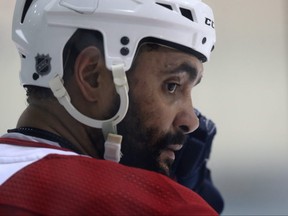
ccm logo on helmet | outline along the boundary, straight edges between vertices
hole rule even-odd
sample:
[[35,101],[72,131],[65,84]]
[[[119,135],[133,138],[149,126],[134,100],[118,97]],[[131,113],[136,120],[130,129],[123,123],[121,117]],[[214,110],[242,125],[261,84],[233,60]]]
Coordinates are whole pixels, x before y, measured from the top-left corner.
[[212,27],[212,28],[216,27],[214,25],[214,21],[206,17],[205,20],[205,24]]

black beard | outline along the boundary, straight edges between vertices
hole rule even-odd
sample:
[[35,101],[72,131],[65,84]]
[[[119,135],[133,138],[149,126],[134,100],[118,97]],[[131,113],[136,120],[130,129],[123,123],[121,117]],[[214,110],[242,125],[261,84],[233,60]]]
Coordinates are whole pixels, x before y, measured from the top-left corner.
[[[126,116],[122,122],[118,126],[118,133],[123,136],[122,145],[121,149],[123,156],[120,161],[120,163],[125,165],[144,169],[157,172],[164,174],[168,176],[170,172],[168,173],[162,169],[159,163],[159,158],[160,152],[168,146],[172,144],[181,144],[185,142],[186,137],[183,132],[179,131],[173,134],[171,133],[162,133],[159,129],[155,128],[145,128],[143,123],[149,114],[140,113],[135,102],[130,99],[130,104],[128,112]],[[173,165],[167,161],[165,162],[169,168]]]

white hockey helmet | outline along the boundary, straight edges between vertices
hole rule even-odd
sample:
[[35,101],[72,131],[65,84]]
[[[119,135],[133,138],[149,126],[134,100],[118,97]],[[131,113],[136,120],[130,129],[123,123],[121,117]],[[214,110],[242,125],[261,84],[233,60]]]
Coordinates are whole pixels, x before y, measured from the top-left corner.
[[[216,39],[215,35],[213,14],[210,8],[199,0],[22,0],[18,0],[15,8],[12,37],[16,44],[22,57],[21,74],[21,81],[23,85],[27,84],[45,87],[49,87],[49,82],[57,73],[61,78],[63,74],[62,52],[65,45],[69,39],[78,28],[96,30],[102,33],[104,40],[104,49],[107,68],[111,70],[111,66],[120,63],[124,63],[125,70],[129,69],[133,60],[138,44],[141,40],[147,38],[153,38],[193,50],[201,54],[204,61],[209,59],[212,50]],[[51,67],[43,71],[39,68],[35,68],[36,64],[35,57],[48,56],[51,57],[46,59]]]
[[[203,61],[209,60],[211,51],[213,50],[216,39],[214,25],[214,19],[212,10],[200,0],[17,0],[16,3],[13,22],[12,37],[19,51],[21,58],[21,67],[20,76],[22,85],[30,85],[51,88],[57,98],[73,117],[85,124],[94,127],[103,128],[106,123],[113,127],[123,119],[126,114],[129,102],[127,94],[128,86],[124,72],[130,68],[138,46],[143,40],[151,39],[155,42],[193,53]],[[106,121],[100,121],[88,118],[77,111],[71,104],[66,91],[62,84],[63,70],[63,50],[67,42],[77,29],[83,29],[96,30],[103,35],[104,50],[106,66],[113,72],[115,85],[121,99],[119,113],[111,119]]]

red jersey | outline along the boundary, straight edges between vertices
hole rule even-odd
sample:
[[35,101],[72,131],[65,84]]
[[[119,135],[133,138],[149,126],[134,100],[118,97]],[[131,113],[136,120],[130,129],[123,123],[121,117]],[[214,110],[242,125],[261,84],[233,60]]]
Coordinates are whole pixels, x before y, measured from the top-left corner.
[[15,165],[17,160],[7,157],[7,153],[11,152],[12,156],[15,148],[21,148],[22,155],[17,152],[17,157],[23,161],[20,157],[28,155],[27,149],[31,151],[40,149],[48,152],[32,162],[18,169],[10,168],[16,170],[0,181],[0,215],[111,215],[218,215],[199,195],[175,182],[167,177],[157,173],[141,169],[128,167],[123,165],[112,162],[79,155],[61,148],[43,143],[7,138],[1,138],[0,142],[3,149],[11,147],[11,151],[4,153],[0,154],[0,174],[9,173],[7,168],[15,161]]

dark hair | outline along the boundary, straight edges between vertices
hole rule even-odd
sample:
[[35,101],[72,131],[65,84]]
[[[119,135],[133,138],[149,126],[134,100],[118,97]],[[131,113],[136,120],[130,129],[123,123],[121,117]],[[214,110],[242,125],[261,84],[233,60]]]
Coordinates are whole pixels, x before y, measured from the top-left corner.
[[101,33],[97,31],[82,29],[78,29],[69,40],[65,46],[63,52],[63,69],[64,73],[63,78],[64,82],[69,80],[73,74],[74,72],[74,64],[78,55],[79,55],[81,51],[89,46],[95,46],[99,49],[103,56],[104,54],[103,41],[103,37]]
[[[63,76],[64,84],[69,81],[72,76],[74,72],[74,64],[79,53],[84,49],[89,46],[96,46],[100,50],[102,54],[104,54],[103,41],[103,37],[101,33],[97,31],[82,29],[78,29],[67,42],[63,50],[62,57],[63,55]],[[37,86],[29,85],[25,85],[26,93],[27,97],[27,101],[29,104],[32,98],[39,100],[44,99],[53,99],[54,97],[53,93],[51,89]]]

